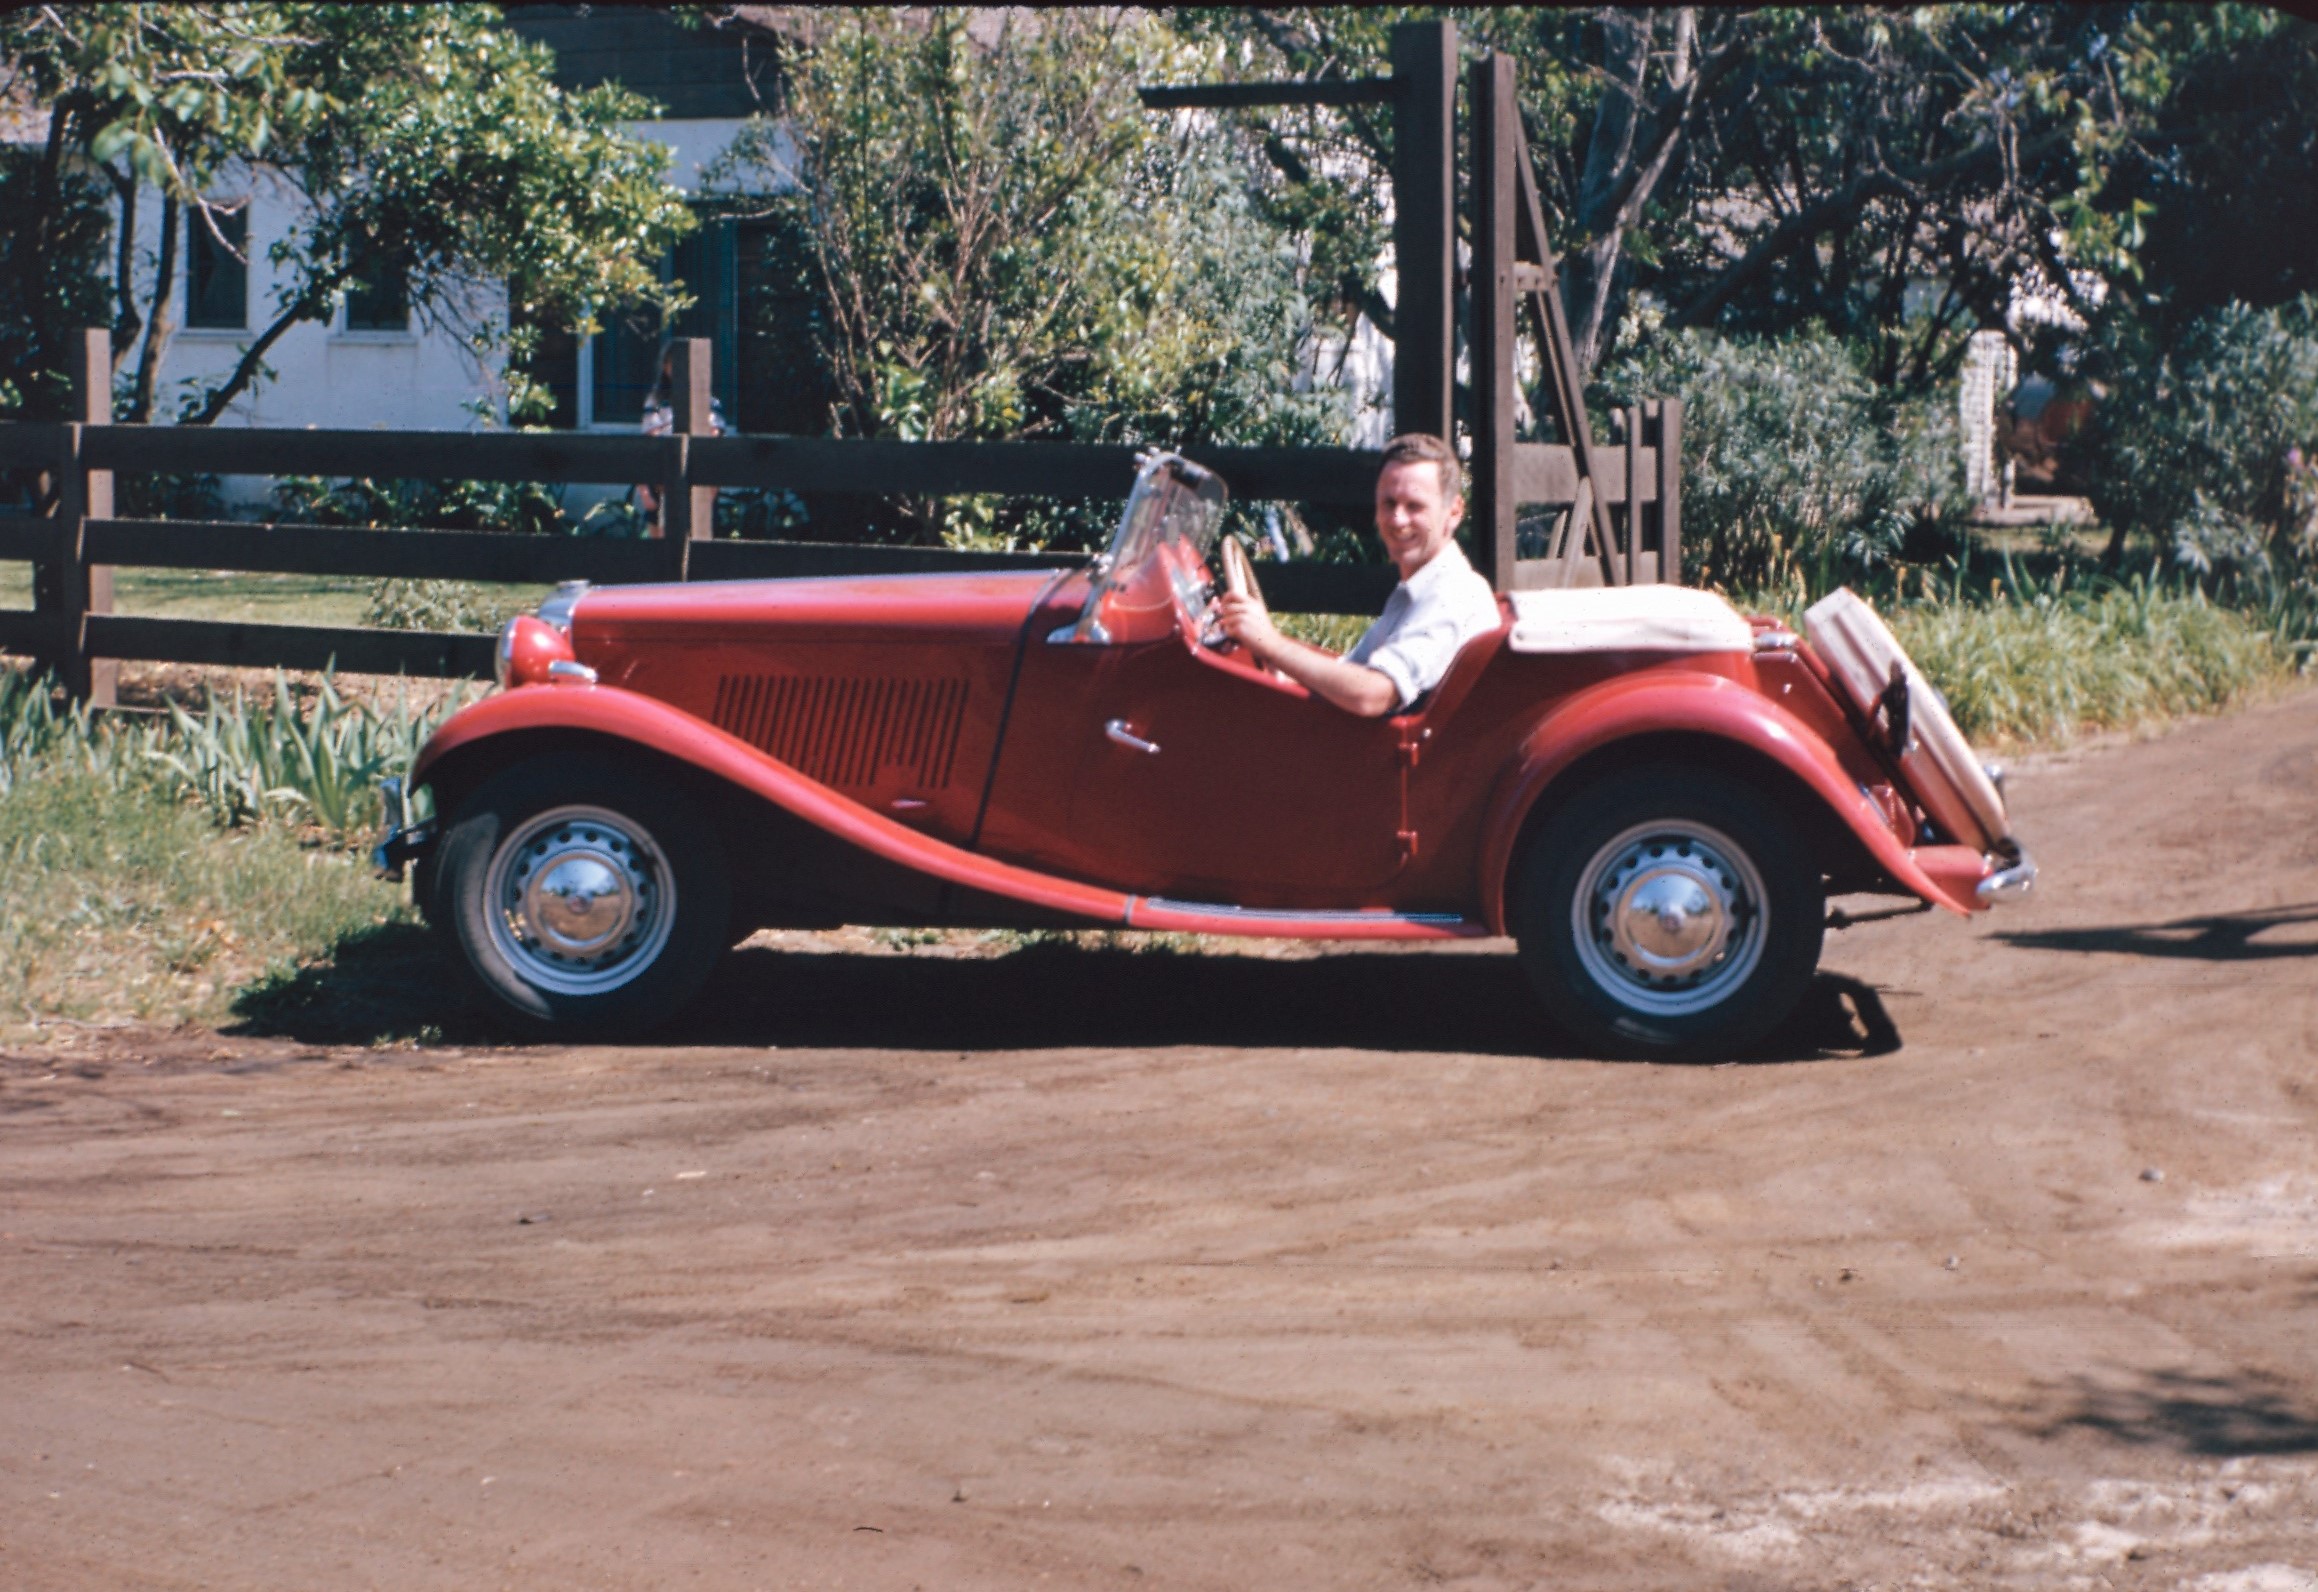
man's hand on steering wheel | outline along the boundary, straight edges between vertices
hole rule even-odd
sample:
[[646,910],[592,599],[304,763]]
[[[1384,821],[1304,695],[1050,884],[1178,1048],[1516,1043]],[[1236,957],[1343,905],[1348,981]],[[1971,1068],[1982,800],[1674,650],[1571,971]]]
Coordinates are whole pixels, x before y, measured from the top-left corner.
[[1258,661],[1268,662],[1280,647],[1282,639],[1259,593],[1251,591],[1247,593],[1226,593],[1217,600],[1217,621],[1223,633],[1244,648]]

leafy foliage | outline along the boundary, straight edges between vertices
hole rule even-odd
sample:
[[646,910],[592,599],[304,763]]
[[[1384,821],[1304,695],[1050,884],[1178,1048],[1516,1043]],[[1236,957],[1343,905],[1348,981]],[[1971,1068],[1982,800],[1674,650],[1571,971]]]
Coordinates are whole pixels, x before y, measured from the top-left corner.
[[[1958,5],[1893,10],[1814,7],[1452,8],[1469,56],[1498,50],[1518,62],[1522,115],[1563,269],[1563,296],[1582,369],[1609,357],[1631,293],[1650,294],[1676,324],[1769,334],[1815,324],[1872,350],[1869,371],[1882,384],[1917,382],[1954,368],[1964,331],[2003,319],[2016,280],[2074,292],[2077,271],[2120,277],[2133,271],[2147,201],[2112,189],[2119,162],[2158,140],[2160,108],[2175,69],[2202,46],[2168,22],[2195,8]],[[1377,281],[1386,233],[1390,119],[1360,108],[1251,112],[1232,121],[1265,168],[1270,209],[1312,253],[1339,309],[1391,326]],[[1181,14],[1178,27],[1217,44],[1245,78],[1370,76],[1389,70],[1389,26],[1418,8],[1206,9]],[[1941,298],[1911,301],[1911,284],[1944,282]]]
[[2112,388],[2080,446],[2081,471],[2103,520],[2114,528],[2120,553],[2127,534],[2145,534],[2194,571],[2254,594],[2318,588],[2318,296],[2307,296],[2266,310],[2233,303],[2192,318],[2171,346],[2160,346],[2149,319],[2119,313],[2104,320],[2090,364]]
[[47,169],[38,152],[19,145],[0,144],[0,418],[55,419],[64,413],[68,398],[64,337],[71,328],[103,323],[108,317],[105,286],[109,192],[87,172]]
[[1815,593],[1911,552],[1940,547],[1958,530],[1965,507],[1953,414],[1938,398],[1897,399],[1872,384],[1855,353],[1824,332],[1801,333],[1770,341],[1692,331],[1665,333],[1604,371],[1601,387],[1624,398],[1659,392],[1683,399],[1685,580],[1751,592],[1799,585]]
[[514,588],[456,580],[386,578],[375,585],[363,622],[377,628],[434,632],[496,632],[509,619],[533,607]]
[[[112,183],[119,208],[116,343],[145,338],[127,405],[130,419],[150,419],[170,327],[177,214],[208,220],[223,203],[213,192],[228,172],[284,186],[298,200],[299,225],[270,249],[278,274],[274,315],[224,381],[191,394],[180,418],[207,424],[266,373],[265,354],[291,325],[325,318],[357,278],[403,281],[414,312],[488,342],[502,334],[487,285],[504,284],[506,308],[521,322],[587,323],[593,307],[657,294],[654,259],[691,218],[663,177],[664,154],[624,133],[646,102],[613,87],[566,95],[553,83],[548,55],[505,32],[488,6],[106,5],[29,7],[0,14],[0,51],[20,92],[52,111],[35,187],[51,195],[79,162]],[[59,238],[20,239],[21,271],[42,314],[59,313],[71,273]],[[148,187],[163,194],[165,230],[147,302],[137,303],[129,263],[139,193]]]
[[2261,625],[2202,598],[2142,578],[2124,586],[2101,581],[2031,590],[2003,589],[1991,600],[1917,603],[1892,612],[1895,634],[1947,700],[1959,729],[1986,745],[2064,745],[2085,731],[2133,728],[2173,718],[2222,711],[2285,680],[2290,659]]
[[[821,345],[839,433],[905,439],[1071,438],[1163,442],[1320,440],[1342,434],[1338,405],[1299,379],[1298,346],[1309,323],[1292,254],[1255,215],[1229,163],[1147,113],[1120,85],[1175,70],[1187,53],[1165,29],[1143,13],[1065,11],[1005,19],[979,38],[964,13],[860,11],[832,16],[791,77],[783,124],[756,123],[734,162],[798,174],[804,194],[788,211],[823,308]],[[978,546],[1082,536],[1088,529],[1062,510],[973,501],[905,506],[891,533]]]

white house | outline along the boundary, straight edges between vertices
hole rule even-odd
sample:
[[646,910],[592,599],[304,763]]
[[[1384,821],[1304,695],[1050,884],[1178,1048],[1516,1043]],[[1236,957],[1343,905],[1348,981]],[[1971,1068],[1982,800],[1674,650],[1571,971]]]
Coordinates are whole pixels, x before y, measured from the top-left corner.
[[[286,332],[265,357],[274,374],[238,398],[220,424],[463,430],[480,424],[482,413],[504,414],[504,381],[495,363],[480,361],[455,326],[422,324],[395,283],[381,282],[351,293],[327,324],[303,323]],[[556,51],[558,82],[575,89],[613,78],[660,103],[667,114],[628,130],[671,149],[671,181],[686,194],[702,194],[702,171],[727,149],[769,90],[775,35],[745,21],[689,30],[656,11],[544,5],[509,7],[508,27]],[[178,284],[172,296],[177,330],[169,346],[154,418],[164,423],[176,415],[176,392],[225,378],[271,317],[276,275],[266,251],[295,224],[297,196],[277,178],[230,171],[211,191],[234,208],[218,217],[223,243],[198,214],[180,217]],[[698,301],[672,332],[713,338],[717,348],[716,390],[725,412],[753,429],[798,429],[767,397],[793,385],[759,366],[774,352],[761,324],[783,313],[778,293],[744,312],[762,271],[763,233],[745,222],[710,220],[660,263],[663,274],[681,277]],[[605,331],[589,340],[549,337],[535,372],[556,392],[559,424],[609,430],[633,429],[653,372],[661,331],[609,316]],[[460,310],[468,324],[504,318],[504,298],[487,288]],[[137,235],[156,241],[162,221],[159,197],[148,193]],[[157,268],[157,250],[147,241],[136,265],[149,289]]]

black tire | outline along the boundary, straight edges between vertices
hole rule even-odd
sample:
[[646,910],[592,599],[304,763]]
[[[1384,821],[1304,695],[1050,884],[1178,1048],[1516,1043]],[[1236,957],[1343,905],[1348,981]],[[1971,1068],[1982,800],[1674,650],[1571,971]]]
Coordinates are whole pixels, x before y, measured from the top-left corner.
[[613,1038],[631,1036],[670,1018],[695,994],[726,947],[732,912],[730,874],[722,841],[695,801],[669,778],[601,756],[555,756],[514,764],[481,784],[449,817],[433,862],[429,916],[472,992],[512,1028],[532,1038]]
[[1825,893],[1820,872],[1799,826],[1758,787],[1714,770],[1655,763],[1613,774],[1575,794],[1539,824],[1515,865],[1511,914],[1524,970],[1549,1013],[1583,1044],[1616,1055],[1687,1061],[1726,1057],[1760,1040],[1795,1008],[1815,973],[1824,934]]

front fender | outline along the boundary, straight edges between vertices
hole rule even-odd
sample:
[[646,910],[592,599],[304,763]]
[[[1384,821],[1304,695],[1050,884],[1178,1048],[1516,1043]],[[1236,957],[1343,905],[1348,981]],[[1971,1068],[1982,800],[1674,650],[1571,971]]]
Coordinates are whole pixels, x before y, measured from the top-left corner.
[[1892,832],[1879,808],[1841,765],[1824,740],[1776,703],[1737,681],[1718,675],[1684,671],[1620,677],[1581,692],[1539,722],[1521,744],[1498,783],[1484,821],[1480,884],[1484,920],[1498,933],[1507,932],[1505,889],[1513,855],[1531,813],[1552,784],[1586,757],[1623,740],[1646,735],[1677,734],[1716,738],[1773,762],[1811,790],[1893,879],[1920,898],[1961,914],[1974,909],[1973,885],[1987,869],[1983,858],[1963,847],[1906,848]]
[[459,712],[431,737],[414,764],[410,783],[417,788],[445,757],[496,737],[545,729],[573,730],[624,742],[689,765],[737,786],[874,855],[949,882],[1104,922],[1127,923],[1134,903],[1125,894],[1017,867],[954,847],[852,801],[738,738],[652,697],[611,686],[562,684],[522,687],[489,697]]

